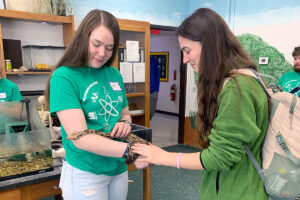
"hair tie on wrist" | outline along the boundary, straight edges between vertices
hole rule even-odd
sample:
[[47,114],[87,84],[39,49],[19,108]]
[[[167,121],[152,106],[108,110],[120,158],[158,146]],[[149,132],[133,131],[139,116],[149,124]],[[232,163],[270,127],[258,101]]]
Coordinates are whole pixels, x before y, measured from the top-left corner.
[[177,160],[177,168],[180,169],[180,161],[181,153],[182,152],[178,153]]

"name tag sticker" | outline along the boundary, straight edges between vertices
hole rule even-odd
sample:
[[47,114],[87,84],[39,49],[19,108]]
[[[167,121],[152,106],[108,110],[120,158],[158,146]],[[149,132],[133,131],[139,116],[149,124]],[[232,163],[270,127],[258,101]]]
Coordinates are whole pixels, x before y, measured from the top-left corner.
[[0,93],[0,98],[3,99],[7,97],[6,93]]
[[110,85],[114,91],[122,91],[122,90],[118,82],[109,82]]

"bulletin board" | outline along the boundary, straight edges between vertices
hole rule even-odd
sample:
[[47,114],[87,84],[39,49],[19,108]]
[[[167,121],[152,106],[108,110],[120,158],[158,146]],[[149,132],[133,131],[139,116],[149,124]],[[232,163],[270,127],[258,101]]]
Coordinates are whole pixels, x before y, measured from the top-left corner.
[[164,82],[168,82],[169,66],[169,52],[150,52],[150,57],[152,57],[156,59],[158,63],[158,67],[160,72],[160,81]]

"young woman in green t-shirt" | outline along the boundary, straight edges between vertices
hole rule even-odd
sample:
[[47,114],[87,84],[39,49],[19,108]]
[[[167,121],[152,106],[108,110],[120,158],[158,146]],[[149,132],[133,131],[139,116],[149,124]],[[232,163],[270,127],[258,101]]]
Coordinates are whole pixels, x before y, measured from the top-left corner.
[[[120,139],[126,137],[129,133],[131,129],[131,118],[129,112],[128,104],[121,74],[111,64],[118,51],[119,39],[120,30],[116,18],[108,12],[101,10],[91,10],[83,20],[77,30],[74,37],[49,79],[46,95],[50,101],[50,112],[57,115],[61,123],[62,140],[66,155],[62,170],[60,182],[60,186],[62,190],[62,195],[65,200],[83,199],[100,200],[126,199],[128,187],[128,176],[127,167],[125,163],[126,152],[128,151],[128,144],[120,141]],[[85,135],[75,140],[67,139],[67,136],[86,130],[87,129],[93,129],[98,130],[119,138],[119,140],[111,140],[99,135],[91,134]]]

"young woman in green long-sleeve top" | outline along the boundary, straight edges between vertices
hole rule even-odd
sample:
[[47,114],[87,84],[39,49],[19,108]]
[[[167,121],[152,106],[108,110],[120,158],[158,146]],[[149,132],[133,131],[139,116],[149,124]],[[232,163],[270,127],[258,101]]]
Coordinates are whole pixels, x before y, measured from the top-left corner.
[[[255,65],[244,50],[237,39],[220,16],[211,9],[202,8],[197,10],[190,16],[182,22],[177,31],[178,38],[183,55],[183,62],[190,64],[198,75],[198,117],[198,131],[200,135],[200,144],[203,148],[203,152],[191,153],[173,153],[165,151],[154,145],[148,145],[136,144],[133,148],[134,152],[143,155],[135,161],[138,166],[145,166],[149,163],[197,170],[202,170],[202,179],[200,189],[200,200],[228,199],[233,200],[267,200],[268,198],[263,185],[256,171],[244,150],[243,144],[247,144],[250,148],[257,160],[261,161],[260,154],[260,147],[265,135],[268,122],[269,107],[269,100],[259,83],[253,78],[232,72],[236,69],[249,68],[257,69]],[[224,87],[224,79],[231,77]]]

